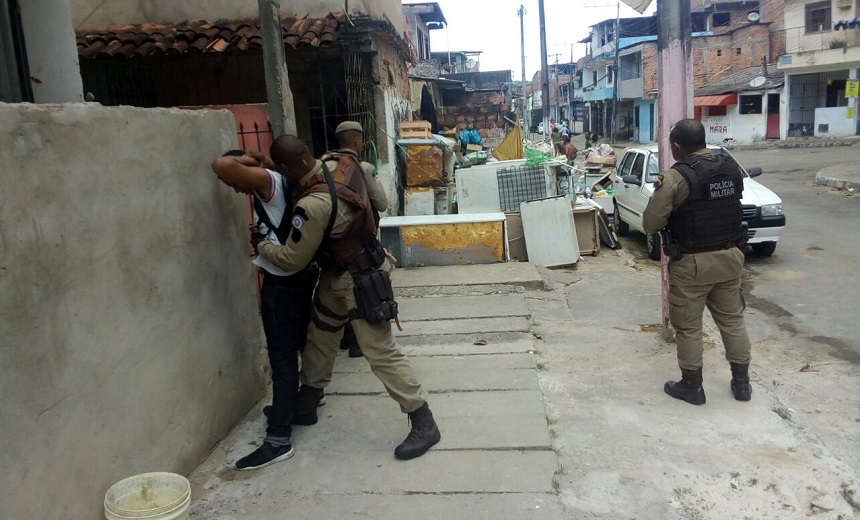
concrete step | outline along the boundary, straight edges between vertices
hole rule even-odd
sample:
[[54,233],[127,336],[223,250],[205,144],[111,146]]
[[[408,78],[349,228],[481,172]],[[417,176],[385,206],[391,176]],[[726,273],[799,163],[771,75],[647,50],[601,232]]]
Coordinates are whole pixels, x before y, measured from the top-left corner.
[[[230,480],[232,485],[246,480],[261,497],[283,496],[288,494],[301,496],[322,493],[423,493],[549,493],[552,489],[552,479],[558,467],[555,453],[551,451],[441,451],[431,450],[420,458],[405,462],[394,459],[392,450],[372,451],[361,449],[350,452],[326,450],[318,451],[299,449],[291,460],[251,472],[241,472],[226,468],[220,474],[221,480]],[[230,455],[238,459],[254,447],[245,444],[236,447]]]
[[529,317],[531,313],[522,294],[444,297],[404,298],[398,300],[400,319],[402,323],[411,323],[419,321],[506,317],[520,316]]
[[510,262],[493,264],[395,269],[393,276],[393,284],[395,289],[404,288],[422,288],[429,290],[434,287],[451,286],[494,285],[507,285],[520,286],[530,290],[543,290],[545,286],[543,279],[537,269],[533,264],[525,262]]
[[[496,390],[522,390],[539,388],[536,370],[529,368],[510,369],[508,359],[497,359],[503,356],[469,356],[470,363],[449,363],[439,368],[425,367],[419,364],[413,367],[417,378],[428,392],[439,393]],[[337,373],[325,392],[334,394],[369,395],[386,392],[383,385],[373,374],[364,372]],[[449,356],[441,359],[455,359]]]
[[327,491],[317,494],[304,494],[300,496],[285,493],[282,489],[268,494],[263,491],[252,501],[242,494],[214,496],[210,491],[203,498],[193,497],[190,518],[233,520],[270,520],[277,518],[296,520],[342,519],[349,518],[383,520],[425,519],[443,518],[447,520],[491,520],[510,519],[561,520],[565,518],[558,496],[550,493],[431,494],[351,493],[334,493]]
[[[533,369],[535,365],[534,355],[526,353],[512,353],[480,356],[442,356],[434,357],[424,356],[410,359],[410,363],[417,373],[426,373],[451,370],[478,371],[489,370]],[[363,358],[350,358],[346,356],[339,356],[336,361],[334,370],[336,374],[343,373],[371,373],[370,364]]]
[[404,330],[400,331],[394,328],[395,337],[449,335],[455,335],[500,332],[527,332],[531,329],[529,319],[519,316],[500,318],[480,318],[448,320],[402,322]]

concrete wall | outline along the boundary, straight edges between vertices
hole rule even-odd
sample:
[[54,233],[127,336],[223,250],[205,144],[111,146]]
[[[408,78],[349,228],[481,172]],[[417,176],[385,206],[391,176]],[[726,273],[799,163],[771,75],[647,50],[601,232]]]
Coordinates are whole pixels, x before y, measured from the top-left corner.
[[37,103],[57,103],[83,101],[82,83],[79,68],[75,36],[71,23],[71,14],[68,0],[19,1],[33,99]]
[[831,11],[831,25],[829,29],[821,32],[805,33],[805,6],[811,0],[787,0],[785,6],[785,40],[786,53],[790,54],[808,51],[826,50],[831,48],[831,42],[836,41],[844,42],[850,46],[860,45],[860,33],[856,30],[847,30],[833,31],[833,25],[840,20],[853,18],[860,15],[860,2],[854,0],[851,9],[839,9],[837,0],[832,0]]
[[249,262],[244,200],[218,182],[208,166],[213,157],[236,145],[234,122],[227,112],[102,107],[97,105],[0,105],[0,156],[5,158],[0,183],[0,420],[0,468],[0,519],[102,519],[104,493],[111,484],[126,476],[149,471],[190,472],[261,396],[265,385],[259,368],[262,339]]
[[[258,15],[258,0],[109,0],[71,0],[73,25],[76,29],[124,25],[130,23],[159,22],[175,22],[204,19],[212,21],[220,19],[232,19]],[[365,13],[377,18],[385,16],[391,21],[401,34],[406,30],[406,24],[400,0],[349,0],[349,13]],[[345,0],[280,0],[282,12],[301,15],[324,16],[331,12],[343,11],[345,7]]]
[[[856,131],[855,127],[856,109],[852,117],[848,117],[849,111],[854,107],[842,107],[818,108],[815,109],[815,120],[814,135],[817,137],[843,137],[855,135]],[[822,131],[821,125],[828,125],[826,132]]]

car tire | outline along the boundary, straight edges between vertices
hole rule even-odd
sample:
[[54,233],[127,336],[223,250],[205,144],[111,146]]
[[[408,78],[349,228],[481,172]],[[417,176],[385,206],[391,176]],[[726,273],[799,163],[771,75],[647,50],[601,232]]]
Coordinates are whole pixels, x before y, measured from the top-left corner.
[[629,235],[629,225],[622,220],[620,214],[619,209],[617,203],[614,203],[614,209],[613,218],[615,225],[617,235],[624,237]]
[[646,233],[646,245],[649,259],[654,260],[661,260],[661,241],[659,233]]
[[763,242],[761,243],[751,244],[754,253],[759,256],[769,257],[774,253],[778,242]]

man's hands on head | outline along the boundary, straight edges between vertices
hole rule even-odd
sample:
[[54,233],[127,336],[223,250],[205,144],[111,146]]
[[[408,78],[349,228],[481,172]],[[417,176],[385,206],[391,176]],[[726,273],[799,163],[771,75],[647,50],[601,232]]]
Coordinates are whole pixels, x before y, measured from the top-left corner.
[[245,156],[253,159],[258,163],[253,166],[258,166],[269,169],[274,169],[274,163],[266,156],[260,152],[250,151],[252,152],[246,152]]

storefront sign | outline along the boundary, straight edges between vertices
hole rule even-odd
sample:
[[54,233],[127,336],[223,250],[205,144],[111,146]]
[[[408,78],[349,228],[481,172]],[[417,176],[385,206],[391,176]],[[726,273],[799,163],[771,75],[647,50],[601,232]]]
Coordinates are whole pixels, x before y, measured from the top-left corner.
[[847,80],[846,83],[845,97],[849,98],[853,98],[858,97],[858,91],[860,91],[860,80]]
[[707,141],[710,142],[718,142],[731,137],[730,132],[729,117],[712,117],[704,116],[702,119],[702,123],[705,128]]

